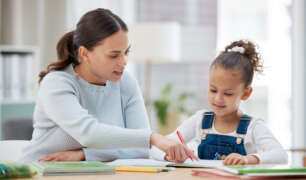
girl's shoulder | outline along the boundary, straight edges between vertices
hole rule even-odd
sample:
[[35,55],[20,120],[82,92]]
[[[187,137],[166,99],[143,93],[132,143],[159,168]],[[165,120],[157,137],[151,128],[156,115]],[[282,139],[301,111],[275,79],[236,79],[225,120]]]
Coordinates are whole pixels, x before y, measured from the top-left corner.
[[250,116],[251,117],[249,127],[248,125],[248,129],[252,129],[266,127],[265,122],[262,118],[261,118]]

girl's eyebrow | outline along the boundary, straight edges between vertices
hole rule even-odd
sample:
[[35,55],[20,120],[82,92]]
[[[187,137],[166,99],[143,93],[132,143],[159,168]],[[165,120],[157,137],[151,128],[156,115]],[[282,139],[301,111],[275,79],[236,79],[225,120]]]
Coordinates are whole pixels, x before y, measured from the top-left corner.
[[[233,91],[233,89],[226,89],[223,91]],[[209,85],[213,88],[216,88],[217,89],[214,85]]]

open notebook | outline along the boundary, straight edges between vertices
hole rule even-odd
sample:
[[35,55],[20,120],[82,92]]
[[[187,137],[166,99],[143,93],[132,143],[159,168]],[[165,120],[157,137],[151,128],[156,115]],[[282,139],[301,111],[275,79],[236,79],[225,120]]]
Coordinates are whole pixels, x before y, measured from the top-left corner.
[[120,159],[113,161],[106,164],[113,166],[159,166],[178,167],[186,167],[205,168],[209,168],[223,166],[223,161],[219,160],[208,160],[192,161],[189,159],[187,160],[183,163],[177,163],[165,161],[159,161],[151,159]]

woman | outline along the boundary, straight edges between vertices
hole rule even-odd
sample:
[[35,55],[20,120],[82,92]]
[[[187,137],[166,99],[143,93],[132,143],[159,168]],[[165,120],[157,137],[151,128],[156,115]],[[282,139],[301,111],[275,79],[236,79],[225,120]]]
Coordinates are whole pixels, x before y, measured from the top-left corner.
[[97,9],[87,13],[80,19],[75,30],[64,35],[57,44],[57,56],[58,60],[48,65],[47,70],[40,73],[40,87],[34,114],[34,132],[29,146],[24,149],[24,154],[22,161],[27,162],[39,160],[44,161],[98,160],[107,161],[119,158],[128,158],[147,157],[149,148],[153,144],[173,157],[177,155],[183,156],[193,155],[192,151],[175,141],[166,138],[156,133],[151,133],[141,93],[135,79],[125,72],[126,60],[130,47],[127,35],[128,29],[125,23],[117,16],[107,9]]

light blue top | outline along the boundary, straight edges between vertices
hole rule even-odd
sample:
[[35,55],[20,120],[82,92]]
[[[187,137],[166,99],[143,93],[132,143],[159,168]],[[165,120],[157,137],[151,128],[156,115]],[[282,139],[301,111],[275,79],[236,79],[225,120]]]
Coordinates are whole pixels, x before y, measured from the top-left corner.
[[129,73],[125,71],[122,78],[119,82],[115,82],[107,81],[106,86],[101,86],[90,84],[76,74],[71,64],[63,71],[54,71],[46,75],[40,84],[40,87],[34,113],[34,131],[30,145],[25,148],[22,160],[24,162],[29,162],[37,160],[49,154],[70,150],[83,148],[87,160],[98,160],[107,161],[119,158],[128,158],[147,157],[149,152],[151,132],[142,96],[137,82]]

